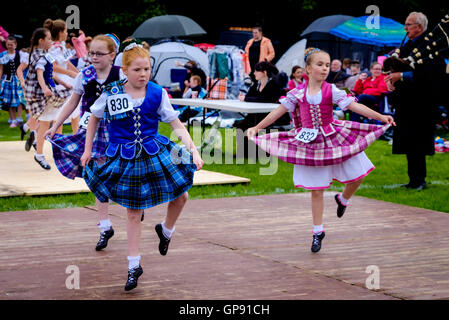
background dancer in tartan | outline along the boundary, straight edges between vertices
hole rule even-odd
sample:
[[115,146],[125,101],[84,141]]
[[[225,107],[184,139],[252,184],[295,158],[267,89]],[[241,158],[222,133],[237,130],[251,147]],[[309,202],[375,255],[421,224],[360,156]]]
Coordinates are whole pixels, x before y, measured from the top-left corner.
[[50,166],[46,161],[43,153],[44,137],[45,132],[49,129],[50,122],[55,120],[58,112],[58,108],[62,106],[67,97],[64,92],[60,92],[57,90],[53,79],[60,80],[57,76],[53,74],[53,65],[54,59],[47,52],[52,43],[49,29],[44,28],[39,28],[34,31],[31,40],[31,46],[28,67],[28,71],[24,85],[24,93],[27,105],[30,109],[32,115],[27,123],[31,130],[37,129],[36,137],[34,135],[34,131],[32,131],[25,145],[25,150],[28,151],[36,138],[36,153],[33,157],[43,169],[50,170]]
[[[53,63],[54,73],[62,82],[57,84],[58,91],[65,91],[64,95],[68,97],[67,101],[72,92],[74,81],[79,72],[77,68],[69,61],[73,53],[64,46],[68,36],[67,27],[65,21],[58,19],[54,20],[50,19],[46,19],[43,26],[49,29],[52,37],[53,42],[52,46],[49,50],[49,52],[55,60],[54,65]],[[79,119],[80,114],[77,107],[68,118],[72,124],[72,130],[74,134],[77,132],[80,118]],[[62,126],[58,129],[58,133],[62,133]]]
[[[55,125],[45,133],[52,145],[55,164],[61,173],[68,178],[83,177],[83,168],[81,165],[81,157],[84,152],[84,148],[86,137],[86,131],[88,120],[91,114],[90,107],[101,94],[105,86],[110,83],[127,77],[122,72],[118,66],[113,66],[116,52],[116,45],[112,38],[105,35],[97,35],[93,40],[91,44],[89,54],[93,63],[81,71],[75,79],[72,96],[64,106],[55,122]],[[97,200],[98,214],[100,233],[100,238],[96,246],[97,251],[106,248],[108,241],[114,234],[114,230],[108,214],[108,202],[101,202]],[[108,137],[105,121],[101,119],[93,143],[92,154],[92,158],[100,163],[104,163],[105,159],[105,153]],[[81,100],[81,120],[79,129],[77,133],[73,135],[65,135],[55,134],[58,127],[62,125],[66,119],[72,115],[79,105]]]
[[[264,150],[287,162],[294,164],[293,178],[295,186],[311,190],[313,222],[314,226],[313,231],[312,252],[318,252],[321,248],[321,242],[325,235],[323,224],[323,191],[329,187],[333,180],[346,184],[344,191],[334,196],[337,203],[337,216],[342,217],[351,197],[359,187],[363,179],[374,167],[363,151],[392,125],[395,125],[392,117],[380,114],[361,104],[355,102],[355,98],[325,81],[329,73],[330,55],[324,51],[313,48],[308,48],[305,53],[306,66],[303,84],[287,93],[287,97],[281,100],[281,105],[273,111],[255,127],[248,129],[248,136]],[[333,104],[337,104],[343,110],[348,109],[369,118],[376,119],[387,124],[383,126],[332,119]],[[295,128],[287,132],[279,132],[257,136],[258,131],[267,127],[287,112],[292,112]]]
[[22,125],[22,112],[25,107],[25,98],[23,93],[23,89],[17,76],[16,72],[21,62],[25,60],[27,55],[23,51],[16,50],[17,46],[17,41],[15,37],[9,36],[6,40],[6,46],[7,50],[0,54],[0,107],[9,108],[9,118],[11,121],[10,128],[13,128]]
[[[84,175],[88,186],[101,202],[110,199],[127,208],[128,262],[128,278],[124,290],[131,290],[137,286],[137,281],[143,272],[140,262],[139,250],[141,233],[141,218],[143,209],[152,207],[165,202],[169,202],[165,220],[155,228],[160,240],[159,250],[162,255],[166,255],[171,237],[175,229],[175,224],[188,198],[187,190],[192,186],[194,171],[202,168],[203,162],[189,134],[178,118],[179,112],[175,112],[169,101],[166,91],[161,87],[149,81],[151,72],[150,53],[140,45],[132,41],[124,50],[122,67],[127,77],[127,81],[120,81],[109,84],[104,92],[91,108],[92,113],[87,129],[85,150],[81,160],[82,164],[86,166]],[[94,162],[90,162],[92,142],[98,123],[103,116],[107,121],[109,142],[106,152],[107,160],[102,166]],[[169,123],[191,154],[164,136],[158,135],[158,126],[159,116],[163,122]]]

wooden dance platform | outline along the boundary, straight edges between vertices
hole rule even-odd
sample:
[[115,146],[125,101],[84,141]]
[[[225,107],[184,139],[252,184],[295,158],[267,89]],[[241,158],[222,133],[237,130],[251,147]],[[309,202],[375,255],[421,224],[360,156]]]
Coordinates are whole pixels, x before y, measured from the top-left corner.
[[[153,227],[165,217],[166,204],[147,211],[143,224],[141,250],[143,272],[137,288],[129,292],[124,291],[127,274],[126,210],[117,205],[111,206],[110,211],[115,234],[104,251],[98,252],[94,250],[99,235],[95,208],[88,207],[82,208],[0,213],[0,300],[19,299],[88,299],[215,300],[234,299],[264,300],[341,299],[372,300],[409,299],[449,299],[449,233],[449,214],[358,197],[354,197],[343,218],[337,218],[333,193],[325,192],[325,236],[321,252],[311,254],[312,224],[309,193],[198,200],[189,200],[178,222],[167,256],[161,256],[157,250],[158,239]],[[77,283],[73,279],[79,270],[79,289],[72,287]]]
[[[34,159],[34,151],[33,147],[28,153],[24,149],[25,141],[13,141],[11,142],[0,142],[0,197],[12,196],[62,194],[86,192],[90,191],[83,179],[67,179],[59,172],[53,161],[52,151],[50,143],[46,141],[44,145],[44,152],[47,162],[51,165],[51,170],[43,170]],[[205,170],[201,170],[195,173],[194,180],[194,185],[226,184],[245,183],[249,183],[251,179]]]

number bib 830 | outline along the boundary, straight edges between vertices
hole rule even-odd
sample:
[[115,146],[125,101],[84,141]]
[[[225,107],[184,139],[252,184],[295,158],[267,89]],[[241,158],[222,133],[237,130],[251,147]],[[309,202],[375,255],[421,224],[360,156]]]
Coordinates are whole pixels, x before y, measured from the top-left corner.
[[87,129],[87,127],[91,114],[90,112],[84,112],[84,113],[79,122],[79,127],[85,129]]
[[302,142],[307,143],[311,142],[311,141],[315,140],[318,134],[318,129],[302,128],[299,133],[294,138]]
[[107,103],[108,109],[110,115],[115,115],[123,113],[132,110],[133,108],[131,101],[131,97],[127,94],[116,94],[118,95],[113,95],[108,97],[107,99]]

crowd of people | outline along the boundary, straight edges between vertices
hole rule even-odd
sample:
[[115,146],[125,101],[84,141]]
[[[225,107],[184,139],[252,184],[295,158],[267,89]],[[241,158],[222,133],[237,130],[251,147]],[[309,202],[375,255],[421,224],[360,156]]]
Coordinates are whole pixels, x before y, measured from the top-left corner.
[[[188,199],[188,190],[192,186],[194,172],[201,169],[204,163],[177,111],[171,106],[168,91],[152,81],[149,46],[136,39],[128,38],[122,42],[112,33],[88,37],[83,33],[69,35],[64,21],[47,19],[32,35],[29,48],[18,51],[16,39],[8,35],[5,39],[6,49],[0,54],[1,70],[1,104],[9,111],[11,128],[19,127],[22,140],[27,136],[24,150],[37,149],[33,159],[45,170],[51,169],[42,152],[45,139],[51,142],[56,166],[63,176],[72,179],[82,176],[97,199],[100,237],[95,250],[104,250],[115,233],[108,215],[108,204],[111,199],[127,209],[128,275],[125,290],[133,290],[143,272],[139,250],[144,210],[165,202],[169,202],[165,220],[155,226],[161,255],[166,255],[178,219]],[[304,67],[294,66],[286,80],[272,63],[275,53],[270,40],[263,36],[261,27],[256,27],[246,47],[253,81],[247,93],[239,96],[240,101],[281,103],[269,114],[250,114],[234,126],[247,132],[247,138],[267,152],[293,164],[293,180],[295,187],[311,190],[313,229],[312,252],[319,252],[325,235],[323,223],[323,192],[335,179],[345,184],[343,192],[336,194],[337,216],[341,218],[363,179],[375,168],[363,151],[391,127],[395,127],[392,152],[407,154],[409,181],[405,188],[422,190],[426,184],[425,155],[433,154],[432,89],[431,76],[436,70],[420,68],[406,73],[395,72],[388,76],[382,75],[382,64],[376,61],[372,63],[369,70],[361,70],[359,61],[331,59],[328,53],[318,48],[308,48],[305,53]],[[207,77],[192,60],[182,66],[188,69],[183,96],[187,98],[203,98],[208,95]],[[427,22],[423,14],[414,12],[407,18],[405,26],[409,40],[401,49],[402,56],[408,54],[426,30]],[[396,119],[379,111],[381,96],[392,93],[398,114]],[[158,133],[158,121],[167,122],[183,143],[184,148]],[[257,136],[261,129],[291,124],[293,129]],[[427,102],[429,106],[428,118],[418,119],[422,113],[407,112],[411,108],[420,109]],[[335,105],[350,116],[348,120],[335,119],[332,112]],[[72,123],[72,135],[62,135],[62,124]],[[409,137],[417,134],[416,123],[422,124],[414,144],[406,143]],[[422,88],[427,88],[429,95],[416,96]],[[27,123],[21,123],[22,111],[27,113]],[[178,155],[181,161],[175,161],[172,155]]]

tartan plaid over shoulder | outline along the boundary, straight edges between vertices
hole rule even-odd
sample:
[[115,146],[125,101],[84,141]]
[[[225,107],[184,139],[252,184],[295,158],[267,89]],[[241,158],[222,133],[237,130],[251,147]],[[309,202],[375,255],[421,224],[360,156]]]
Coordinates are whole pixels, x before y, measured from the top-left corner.
[[[120,94],[124,94],[125,93],[125,89],[124,85],[126,81],[127,80],[119,80],[109,83],[104,89],[104,91],[108,96]],[[115,115],[111,115],[109,112],[107,103],[106,102],[105,115],[105,120],[109,121],[122,119],[132,115],[132,111],[130,111],[123,113]]]

